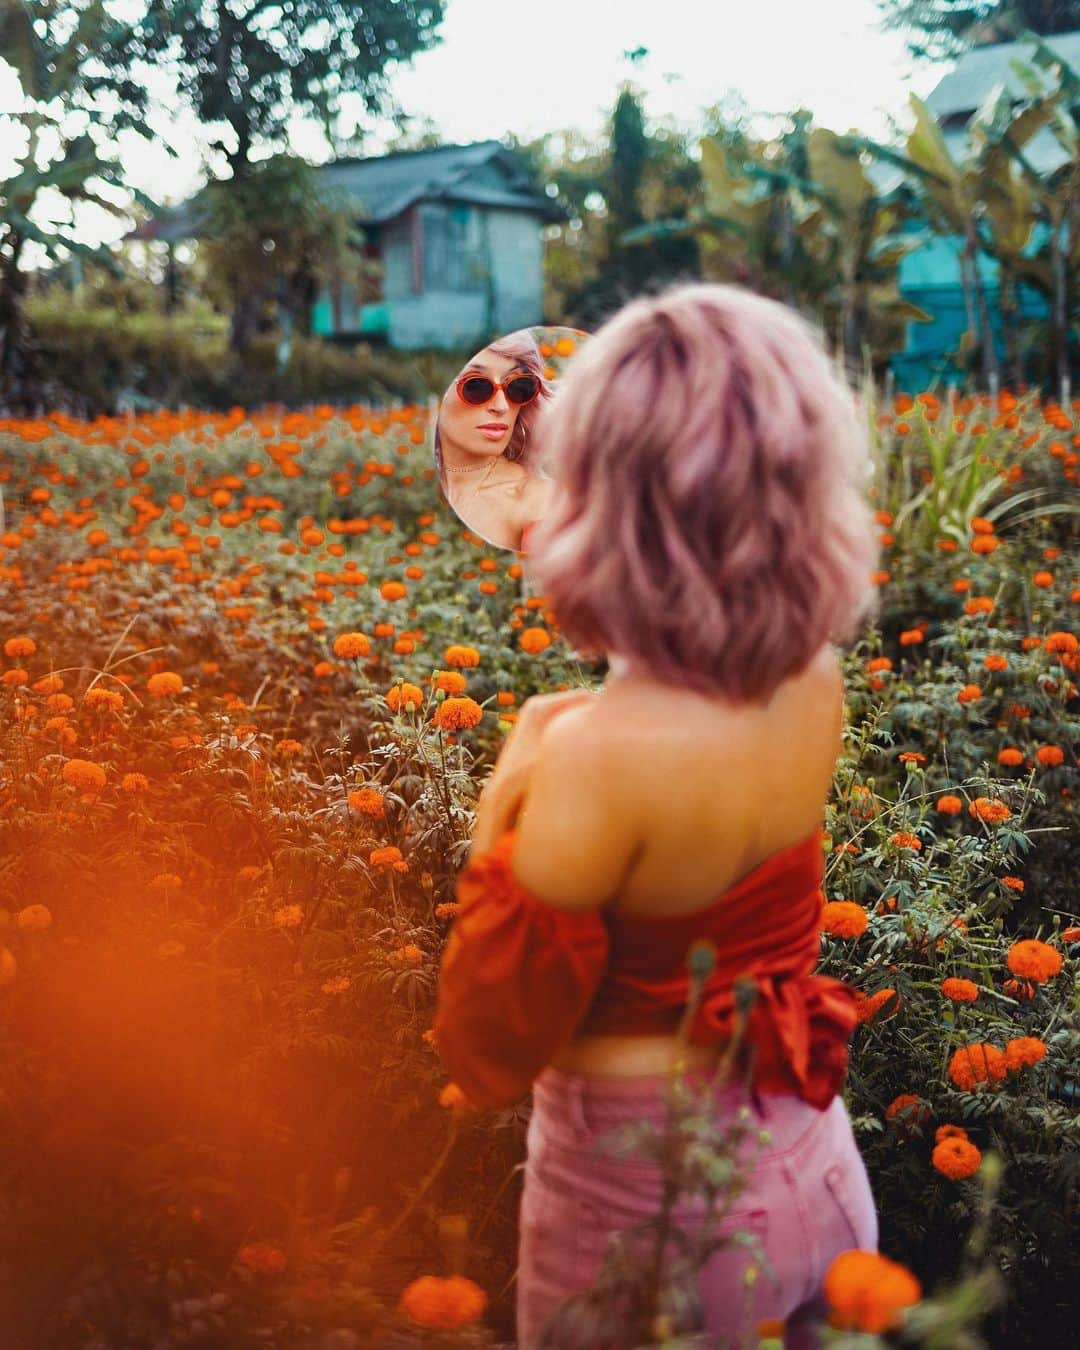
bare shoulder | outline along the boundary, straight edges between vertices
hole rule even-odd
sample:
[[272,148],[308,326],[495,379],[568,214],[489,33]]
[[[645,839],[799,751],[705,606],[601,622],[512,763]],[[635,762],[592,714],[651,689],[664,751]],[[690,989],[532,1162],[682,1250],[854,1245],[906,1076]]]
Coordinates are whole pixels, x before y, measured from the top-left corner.
[[608,730],[600,716],[602,697],[566,710],[544,728],[517,825],[514,872],[521,884],[539,899],[559,909],[585,909],[602,907],[618,895],[640,845],[628,787],[617,772]]
[[520,494],[523,511],[523,523],[527,523],[527,520],[541,518],[549,512],[553,506],[558,485],[554,480],[527,473],[523,477]]

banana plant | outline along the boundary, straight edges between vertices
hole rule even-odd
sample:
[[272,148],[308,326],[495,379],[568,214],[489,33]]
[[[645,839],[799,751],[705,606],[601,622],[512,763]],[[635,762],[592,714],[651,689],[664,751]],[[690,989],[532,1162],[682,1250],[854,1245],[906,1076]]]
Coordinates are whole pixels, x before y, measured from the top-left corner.
[[[96,45],[120,26],[100,0],[79,5],[51,0],[12,0],[0,9],[0,57],[14,69],[21,85],[24,107],[9,119],[26,132],[26,148],[16,156],[14,170],[0,184],[0,384],[24,393],[32,376],[32,349],[22,310],[28,281],[24,255],[28,244],[36,245],[55,263],[74,255],[102,263],[115,273],[120,269],[109,248],[84,244],[75,233],[72,207],[75,202],[92,202],[114,216],[127,219],[129,209],[108,197],[107,189],[116,189],[153,210],[152,199],[125,183],[121,161],[103,152],[90,127],[104,137],[126,127],[142,130],[147,95],[120,69],[101,76],[92,72]],[[64,224],[43,218],[50,197],[63,199],[72,218]],[[91,126],[74,135],[64,129],[71,112],[87,112]],[[97,110],[97,97],[108,90],[116,96],[116,110],[106,117]],[[53,140],[58,147],[55,157],[43,163],[43,146]]]
[[[986,295],[978,263],[979,252],[993,252],[982,227],[991,200],[1009,201],[1009,184],[995,182],[989,175],[989,166],[1000,161],[998,141],[988,135],[974,145],[970,140],[960,159],[954,158],[932,111],[913,93],[908,96],[915,123],[901,152],[857,136],[850,139],[879,159],[904,170],[916,192],[926,221],[943,234],[958,235],[964,240],[959,262],[968,328],[960,342],[959,356],[967,357],[976,347],[980,348],[983,378],[987,387],[997,389],[1001,378],[995,350]],[[1038,118],[1030,118],[1028,125],[1017,124],[1016,135],[1024,140],[1038,130]]]
[[878,352],[892,350],[898,343],[897,326],[909,321],[929,322],[931,317],[899,296],[898,264],[920,241],[895,233],[911,206],[905,187],[880,195],[860,160],[855,140],[810,125],[809,115],[799,110],[775,157],[767,159],[763,143],[735,155],[713,138],[701,140],[702,203],[683,220],[662,222],[630,232],[627,239],[652,239],[662,232],[689,232],[698,237],[704,275],[717,279],[736,279],[766,294],[774,294],[819,319],[827,328],[837,318],[837,344],[849,379],[854,384],[864,346]]
[[[1051,334],[1056,376],[1064,403],[1070,398],[1071,371],[1068,347],[1069,328],[1076,320],[1077,274],[1080,269],[1080,130],[1076,110],[1080,100],[1080,73],[1047,45],[1037,34],[1026,32],[1023,40],[1035,48],[1031,63],[1014,60],[1011,67],[1024,84],[1032,100],[1030,110],[1044,115],[1045,123],[1064,153],[1064,163],[1042,174],[1032,166],[1012,137],[1004,137],[1003,144],[1014,160],[1033,193],[1033,210],[1048,229],[1047,243],[1034,258],[1024,258],[1017,268],[1022,276],[1048,296],[1051,312]],[[1047,72],[1053,82],[1047,85],[1038,72]]]

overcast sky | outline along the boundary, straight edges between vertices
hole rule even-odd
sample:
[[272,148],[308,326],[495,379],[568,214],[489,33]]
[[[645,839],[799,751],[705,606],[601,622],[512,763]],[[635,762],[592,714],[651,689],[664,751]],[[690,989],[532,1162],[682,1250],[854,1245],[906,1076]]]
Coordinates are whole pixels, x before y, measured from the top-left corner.
[[[906,128],[908,92],[924,97],[952,66],[913,62],[905,53],[902,35],[880,31],[876,0],[558,0],[513,5],[501,0],[447,0],[441,43],[394,73],[393,90],[400,104],[419,121],[432,118],[447,142],[466,143],[514,133],[525,138],[568,127],[595,134],[601,130],[623,80],[630,77],[643,93],[648,118],[672,117],[691,128],[705,108],[740,96],[754,113],[782,115],[801,105],[810,109],[818,122],[838,132],[853,130],[888,140],[890,115]],[[128,135],[120,144],[129,181],[163,204],[185,199],[205,180],[209,163],[220,173],[223,161],[203,154],[211,134],[177,106],[166,106],[150,117],[151,139]],[[12,71],[0,62],[0,178],[9,174],[25,141],[1,115],[18,107],[19,87]],[[80,237],[88,243],[117,240],[127,227],[98,208],[89,205],[78,218]],[[294,124],[291,149],[317,162],[332,157],[321,131],[309,124]],[[379,154],[396,132],[391,123],[372,124],[362,153]],[[624,54],[641,46],[649,49],[646,59],[632,66]],[[114,12],[129,11],[138,0],[114,0]],[[154,92],[167,100],[170,81],[163,77]],[[170,142],[180,157],[170,160],[161,142]],[[345,104],[349,116],[363,116],[356,104]],[[777,124],[760,121],[759,131],[775,130]]]

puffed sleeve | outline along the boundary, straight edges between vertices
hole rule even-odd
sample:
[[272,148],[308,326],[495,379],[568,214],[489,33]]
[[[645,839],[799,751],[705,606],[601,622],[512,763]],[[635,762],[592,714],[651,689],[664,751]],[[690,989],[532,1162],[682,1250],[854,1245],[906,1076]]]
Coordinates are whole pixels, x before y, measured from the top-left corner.
[[459,907],[441,962],[434,1027],[435,1046],[449,1074],[476,1107],[488,1109],[512,1104],[527,1092],[534,1078],[573,1034],[590,1007],[608,959],[609,933],[600,910],[561,910],[541,902],[517,882],[511,869],[515,832],[508,829],[490,851],[473,857],[459,875],[456,890]]

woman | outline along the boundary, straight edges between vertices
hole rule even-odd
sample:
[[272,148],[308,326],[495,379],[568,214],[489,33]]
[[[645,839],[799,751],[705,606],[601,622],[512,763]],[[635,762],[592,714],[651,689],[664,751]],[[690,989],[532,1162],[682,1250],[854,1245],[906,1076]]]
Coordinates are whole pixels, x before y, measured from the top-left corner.
[[[842,1249],[877,1247],[877,1223],[869,1183],[840,1094],[855,1017],[850,988],[816,974],[823,873],[822,816],[843,738],[843,676],[832,641],[850,641],[875,603],[876,527],[862,492],[870,471],[854,400],[835,374],[818,332],[787,307],[734,286],[690,284],[626,305],[576,359],[542,428],[561,494],[535,533],[528,569],[573,647],[610,663],[600,696],[578,691],[528,700],[481,796],[469,864],[457,881],[460,906],[442,962],[435,1040],[450,1075],[477,1108],[509,1104],[533,1087],[521,1213],[517,1300],[520,1346],[536,1346],[557,1303],[594,1282],[609,1236],[659,1213],[660,1171],[650,1160],[602,1157],[592,1145],[621,1121],[663,1120],[662,1090],[688,994],[685,955],[695,937],[712,936],[718,956],[689,1034],[688,1072],[707,1082],[733,1030],[733,979],[752,974],[758,994],[748,1025],[754,1120],[771,1134],[731,1223],[756,1232],[779,1281],[758,1276],[756,1317],[786,1319],[786,1346],[815,1346],[825,1269]],[[703,1266],[699,1291],[708,1333],[730,1337],[743,1322],[745,1254],[728,1246]],[[738,1083],[714,1084],[713,1110],[726,1120],[744,1100]],[[702,1210],[698,1199],[676,1208],[676,1220],[691,1231]]]
[[435,428],[435,457],[442,494],[465,524],[489,543],[523,552],[528,542],[527,529],[550,509],[554,482],[539,475],[536,436],[530,429],[542,402],[552,394],[536,342],[527,329],[507,335],[477,353],[460,372],[444,394]]

